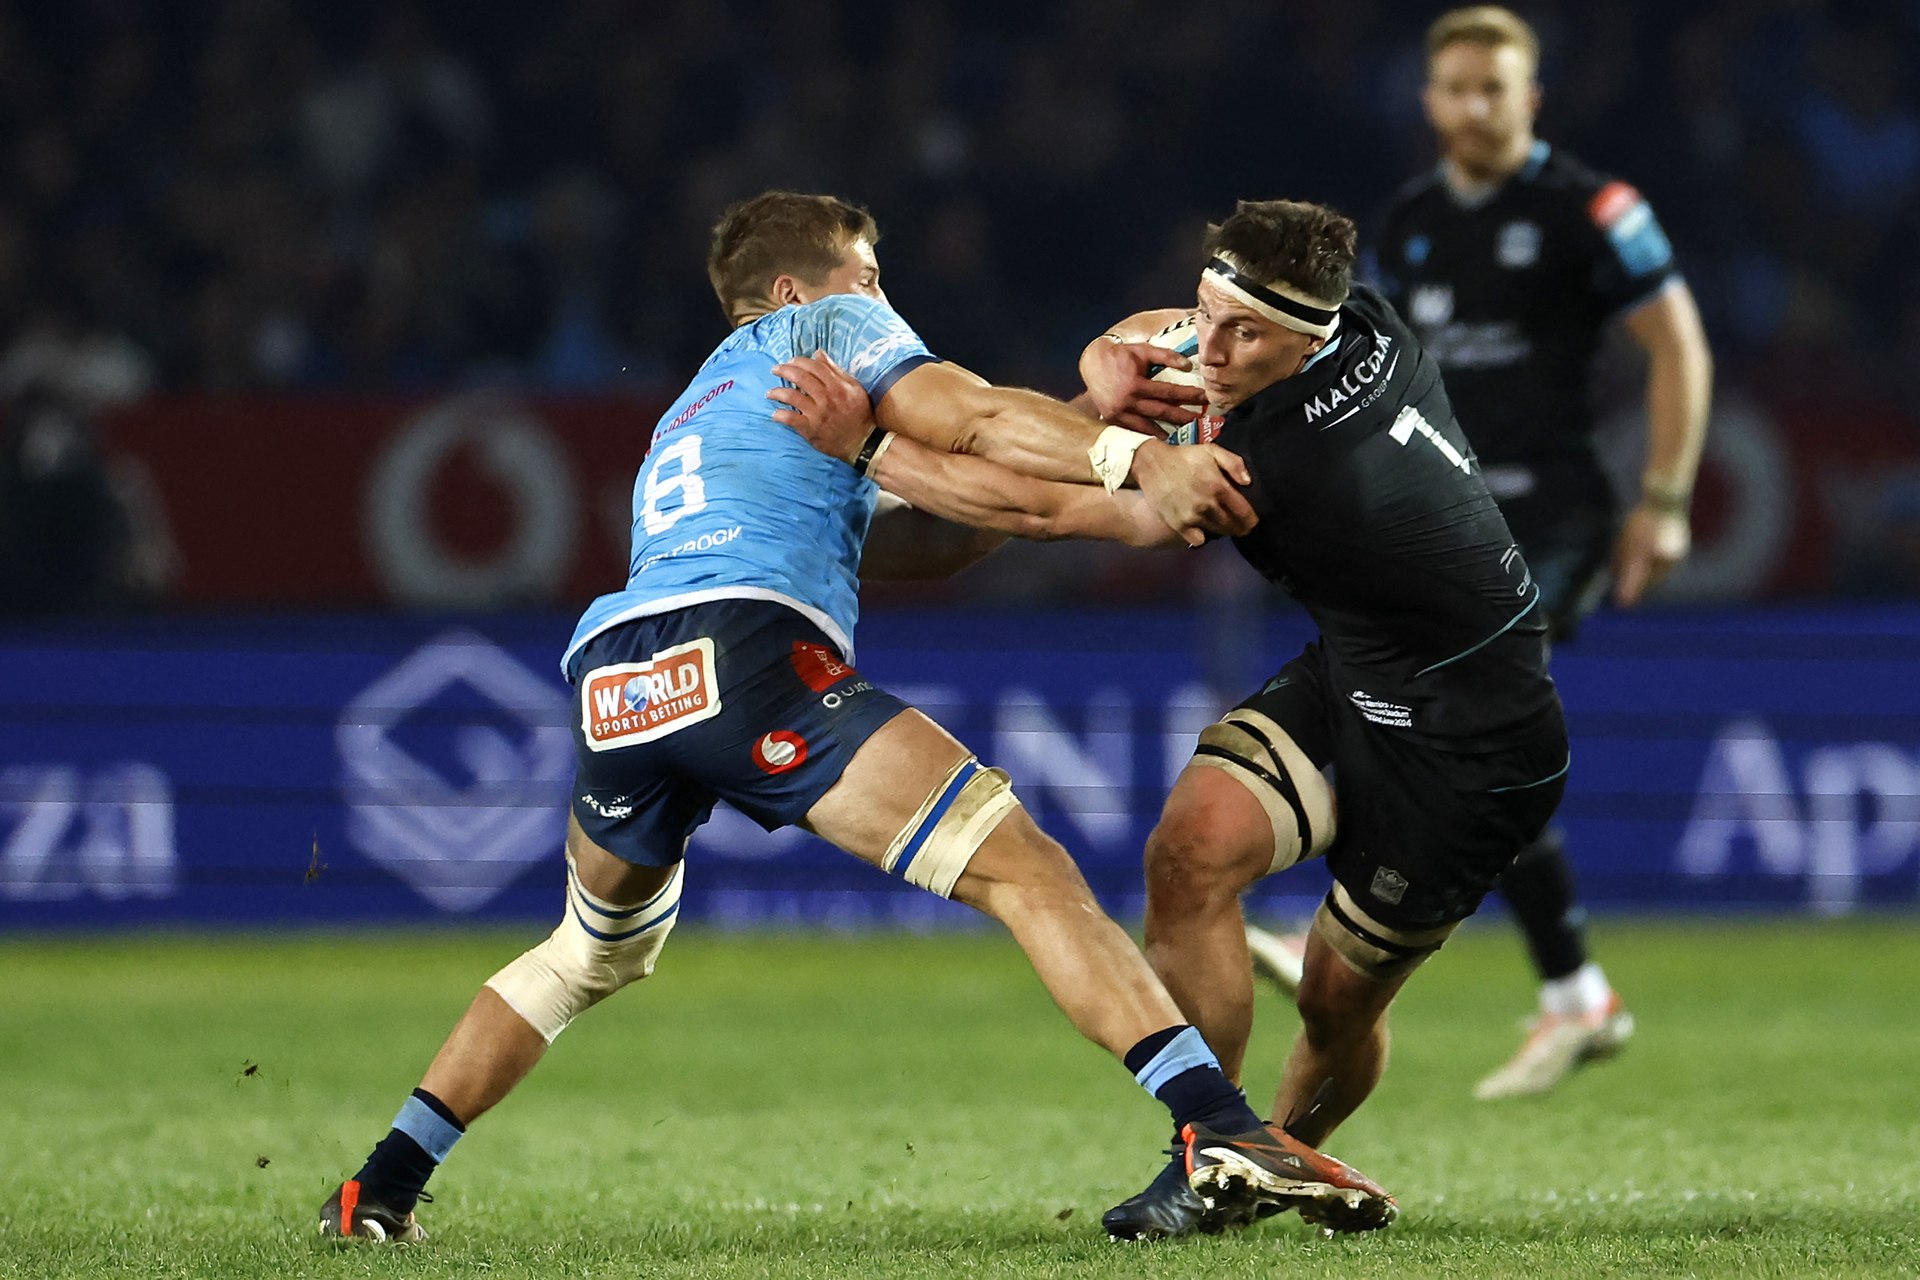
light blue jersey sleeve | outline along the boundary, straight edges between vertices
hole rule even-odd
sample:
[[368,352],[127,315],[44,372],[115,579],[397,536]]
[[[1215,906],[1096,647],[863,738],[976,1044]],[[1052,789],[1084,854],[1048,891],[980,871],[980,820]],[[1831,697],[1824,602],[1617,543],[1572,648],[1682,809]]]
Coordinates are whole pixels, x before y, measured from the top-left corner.
[[876,405],[901,377],[936,358],[906,321],[887,305],[861,295],[835,295],[796,310],[792,326],[793,355],[808,355],[823,350],[866,389]]

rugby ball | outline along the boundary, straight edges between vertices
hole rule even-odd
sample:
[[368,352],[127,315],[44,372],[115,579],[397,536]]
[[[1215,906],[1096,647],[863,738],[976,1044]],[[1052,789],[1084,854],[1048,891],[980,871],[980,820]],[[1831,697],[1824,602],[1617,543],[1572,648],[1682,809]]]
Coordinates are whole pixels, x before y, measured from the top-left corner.
[[[1149,340],[1153,345],[1173,350],[1193,361],[1197,361],[1198,342],[1195,316],[1190,315],[1166,326]],[[1211,439],[1218,433],[1222,420],[1209,412],[1193,423],[1175,424],[1156,419],[1156,423],[1166,435],[1170,443],[1185,444]],[[1205,384],[1198,373],[1169,366],[1150,366],[1149,375],[1153,380],[1192,387],[1201,387]]]

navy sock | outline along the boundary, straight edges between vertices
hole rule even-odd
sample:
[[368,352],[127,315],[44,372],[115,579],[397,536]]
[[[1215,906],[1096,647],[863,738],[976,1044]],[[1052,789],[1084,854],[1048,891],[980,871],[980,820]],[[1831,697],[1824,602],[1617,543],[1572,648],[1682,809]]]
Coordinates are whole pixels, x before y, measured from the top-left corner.
[[375,1147],[354,1179],[362,1185],[364,1195],[405,1217],[416,1205],[429,1178],[464,1132],[464,1127],[446,1104],[424,1089],[415,1090],[396,1116],[391,1131]]
[[1123,1060],[1139,1083],[1169,1108],[1177,1132],[1193,1122],[1219,1133],[1240,1133],[1261,1127],[1263,1122],[1247,1103],[1243,1092],[1223,1074],[1217,1059],[1196,1029],[1184,1024],[1151,1034],[1128,1051]]

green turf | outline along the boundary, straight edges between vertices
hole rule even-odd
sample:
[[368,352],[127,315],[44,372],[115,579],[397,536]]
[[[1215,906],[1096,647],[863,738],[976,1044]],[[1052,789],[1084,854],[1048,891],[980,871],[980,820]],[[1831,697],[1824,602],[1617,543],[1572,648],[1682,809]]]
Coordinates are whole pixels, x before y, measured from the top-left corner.
[[[478,981],[529,940],[520,934],[350,935],[284,940],[1,941],[0,1277],[580,1276],[1489,1276],[1910,1274],[1920,1269],[1920,930],[1892,922],[1606,925],[1598,940],[1641,1025],[1629,1052],[1543,1102],[1491,1106],[1469,1100],[1473,1079],[1510,1050],[1530,993],[1512,933],[1492,926],[1464,932],[1402,998],[1394,1061],[1376,1098],[1328,1145],[1398,1193],[1403,1219],[1375,1236],[1322,1242],[1292,1217],[1235,1237],[1145,1247],[1108,1244],[1097,1218],[1152,1174],[1164,1115],[1105,1057],[1073,1036],[1001,937],[833,939],[676,934],[656,977],[577,1024],[519,1094],[475,1129],[436,1180],[428,1246],[402,1251],[326,1249],[312,1237],[313,1210],[379,1134]],[[1289,1010],[1264,997],[1250,1081],[1267,1090],[1293,1024]]]

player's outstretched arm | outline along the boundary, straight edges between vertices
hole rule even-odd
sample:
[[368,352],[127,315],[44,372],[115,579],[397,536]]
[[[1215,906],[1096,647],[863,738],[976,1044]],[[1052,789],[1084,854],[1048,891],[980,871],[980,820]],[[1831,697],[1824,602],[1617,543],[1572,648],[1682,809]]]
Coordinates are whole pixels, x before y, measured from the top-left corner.
[[982,458],[933,450],[905,437],[898,437],[870,473],[877,483],[921,511],[957,523],[1033,540],[1102,539],[1140,547],[1184,546],[1184,538],[1166,525],[1139,491],[1125,490],[1110,495],[1102,487],[1034,479]]
[[[1168,526],[1197,546],[1208,532],[1237,535],[1249,530],[1256,519],[1250,505],[1233,484],[1250,482],[1240,457],[1213,445],[1180,448],[1107,427],[1060,402],[1031,391],[991,386],[965,370],[949,364],[926,364],[912,370],[888,390],[874,412],[880,426],[938,451],[974,454],[1034,478],[1078,482],[1101,478],[1115,484],[1132,477]],[[769,394],[787,406],[773,416],[798,430],[824,452],[853,461],[860,447],[844,429],[830,434],[800,411],[804,402],[840,396],[848,376],[824,359],[796,358],[773,371],[795,385]]]

